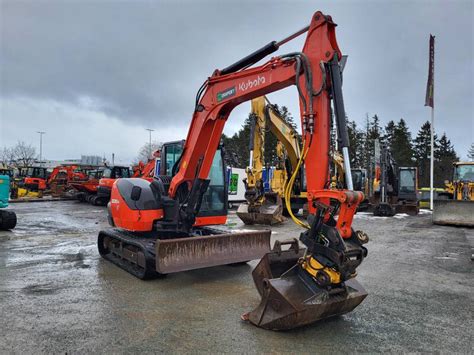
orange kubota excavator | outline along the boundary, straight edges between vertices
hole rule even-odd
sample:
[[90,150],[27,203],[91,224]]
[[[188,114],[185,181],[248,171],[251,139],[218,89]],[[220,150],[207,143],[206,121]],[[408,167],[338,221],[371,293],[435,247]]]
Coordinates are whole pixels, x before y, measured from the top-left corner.
[[[258,290],[262,297],[261,305],[242,317],[258,326],[268,329],[288,329],[307,324],[323,318],[350,312],[361,303],[367,294],[361,285],[355,280],[356,270],[368,253],[363,244],[368,241],[366,234],[352,230],[352,220],[358,206],[364,197],[363,192],[353,191],[348,154],[349,146],[342,93],[341,53],[336,40],[335,25],[330,16],[317,12],[312,16],[310,25],[279,42],[274,41],[228,67],[214,72],[204,83],[197,93],[195,109],[183,151],[173,170],[172,178],[157,176],[151,183],[141,179],[120,179],[113,185],[110,206],[111,217],[116,228],[100,231],[98,238],[98,248],[102,256],[141,276],[148,276],[153,272],[166,273],[262,258],[253,275]],[[209,174],[225,123],[233,108],[243,102],[296,84],[300,103],[303,150],[295,172],[304,164],[306,178],[309,215],[307,224],[293,216],[295,222],[306,229],[300,236],[300,241],[307,247],[299,249],[298,240],[292,241],[292,250],[281,251],[281,243],[275,246],[275,250],[267,254],[270,231],[228,232],[194,224],[209,183]],[[343,153],[348,190],[327,189],[329,178],[331,100],[336,118],[340,146]],[[306,32],[307,37],[302,51],[273,57],[261,66],[250,66],[277,50],[280,46]],[[287,185],[289,190],[296,179],[294,174]]]

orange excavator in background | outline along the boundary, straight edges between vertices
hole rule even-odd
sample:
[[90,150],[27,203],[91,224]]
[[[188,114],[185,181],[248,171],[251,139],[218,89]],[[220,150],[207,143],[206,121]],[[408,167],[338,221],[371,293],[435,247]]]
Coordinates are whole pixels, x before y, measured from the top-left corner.
[[103,168],[98,168],[94,169],[86,170],[87,178],[83,181],[70,181],[69,184],[76,192],[75,194],[75,198],[82,202],[90,202],[95,197],[97,193],[97,189],[99,185],[99,182],[102,177],[103,173]]
[[[117,227],[100,231],[98,238],[98,249],[101,256],[142,277],[263,258],[253,273],[256,286],[262,297],[260,305],[252,312],[245,314],[243,318],[258,326],[268,329],[288,329],[308,324],[320,319],[350,312],[361,303],[367,294],[363,287],[355,280],[356,270],[368,253],[364,245],[368,240],[366,233],[352,230],[352,220],[358,206],[364,197],[363,192],[353,191],[348,151],[349,145],[342,92],[341,52],[337,44],[335,33],[336,25],[329,16],[317,11],[312,17],[310,25],[279,42],[274,41],[226,68],[215,72],[204,83],[197,93],[195,109],[182,153],[172,168],[171,176],[157,176],[151,183],[142,179],[120,179],[113,185],[109,210],[111,220]],[[274,250],[268,254],[270,231],[226,231],[197,224],[197,218],[212,178],[212,169],[224,126],[233,108],[245,101],[282,89],[295,84],[299,96],[303,145],[302,154],[294,171],[298,172],[304,163],[309,214],[307,223],[299,220],[288,210],[295,223],[304,228],[299,239],[307,248],[300,248],[297,240],[275,244]],[[344,160],[347,190],[326,189],[330,181],[329,165],[331,101],[336,115],[339,144]],[[307,31],[307,37],[302,51],[273,57],[261,66],[252,66],[287,42]],[[293,173],[285,191],[289,194],[297,175]],[[292,244],[290,251],[281,251],[281,244]]]
[[89,167],[83,167],[76,165],[60,165],[55,167],[49,176],[47,180],[47,184],[53,196],[59,196],[65,193],[67,189],[71,189],[70,182],[86,181],[88,178],[87,172]]
[[97,188],[96,196],[90,198],[89,202],[95,205],[102,206],[106,206],[110,199],[112,187],[114,183],[117,179],[126,178],[130,178],[131,176],[130,168],[126,166],[106,166],[103,171],[102,176],[99,181]]
[[152,181],[154,176],[156,163],[158,161],[160,161],[161,152],[160,150],[156,150],[153,154],[153,159],[150,159],[145,165],[141,160],[133,169],[133,173],[132,177],[135,178],[141,178],[145,179],[149,181]]

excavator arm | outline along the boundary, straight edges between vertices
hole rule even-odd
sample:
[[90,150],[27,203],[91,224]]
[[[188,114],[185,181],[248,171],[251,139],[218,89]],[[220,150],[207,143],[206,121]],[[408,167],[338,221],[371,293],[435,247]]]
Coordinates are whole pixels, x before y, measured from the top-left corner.
[[[200,199],[192,194],[202,194],[205,189],[199,187],[206,179],[226,121],[234,107],[241,103],[295,84],[299,92],[301,124],[304,144],[308,197],[311,201],[308,212],[313,213],[317,210],[313,205],[312,199],[322,199],[328,203],[329,199],[321,195],[328,180],[330,112],[330,97],[333,96],[336,115],[343,123],[345,118],[342,96],[339,60],[343,57],[336,41],[335,30],[336,25],[330,17],[318,12],[312,17],[311,23],[307,29],[307,36],[302,52],[296,52],[271,58],[267,63],[259,66],[232,72],[246,66],[250,65],[261,57],[260,51],[246,59],[242,65],[241,61],[222,71],[216,70],[212,76],[204,83],[197,96],[195,110],[184,148],[178,171],[171,182],[168,193],[172,197],[177,197],[178,190],[183,191],[187,201],[192,202],[194,206],[188,205],[187,213],[196,213]],[[347,131],[342,131],[338,136],[347,141]],[[281,43],[286,43],[287,39],[277,43],[273,42],[273,48],[278,48]],[[337,125],[339,130],[345,129],[345,123]],[[348,142],[343,142],[342,148],[348,147]],[[269,44],[261,50],[268,52]]]

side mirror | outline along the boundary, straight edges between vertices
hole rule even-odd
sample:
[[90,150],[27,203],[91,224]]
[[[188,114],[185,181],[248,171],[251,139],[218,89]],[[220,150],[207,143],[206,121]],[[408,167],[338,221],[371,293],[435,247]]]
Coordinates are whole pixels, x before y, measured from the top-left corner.
[[141,187],[137,186],[133,186],[132,189],[130,197],[133,201],[138,201],[140,198],[142,190]]

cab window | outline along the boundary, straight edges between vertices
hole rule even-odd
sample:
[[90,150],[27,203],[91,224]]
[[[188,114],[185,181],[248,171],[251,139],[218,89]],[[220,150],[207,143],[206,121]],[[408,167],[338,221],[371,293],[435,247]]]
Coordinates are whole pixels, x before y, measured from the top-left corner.
[[119,167],[121,168],[115,168],[115,178],[129,178],[130,176],[130,172],[128,168],[124,167]]
[[457,180],[465,180],[474,181],[474,165],[457,165],[455,169],[455,175],[454,179]]
[[404,169],[400,170],[400,183],[399,181],[400,188],[400,192],[409,193],[415,192],[415,170],[407,169]]
[[199,215],[217,215],[221,213],[215,213],[217,212],[225,211],[227,201],[226,200],[226,185],[224,175],[224,169],[221,151],[217,150],[216,154],[215,154],[209,174],[210,183],[206,192],[203,196],[202,204]]
[[173,144],[165,147],[166,170],[165,175],[171,176],[172,174],[172,169],[176,162],[180,157],[183,151],[183,148],[181,144]]

